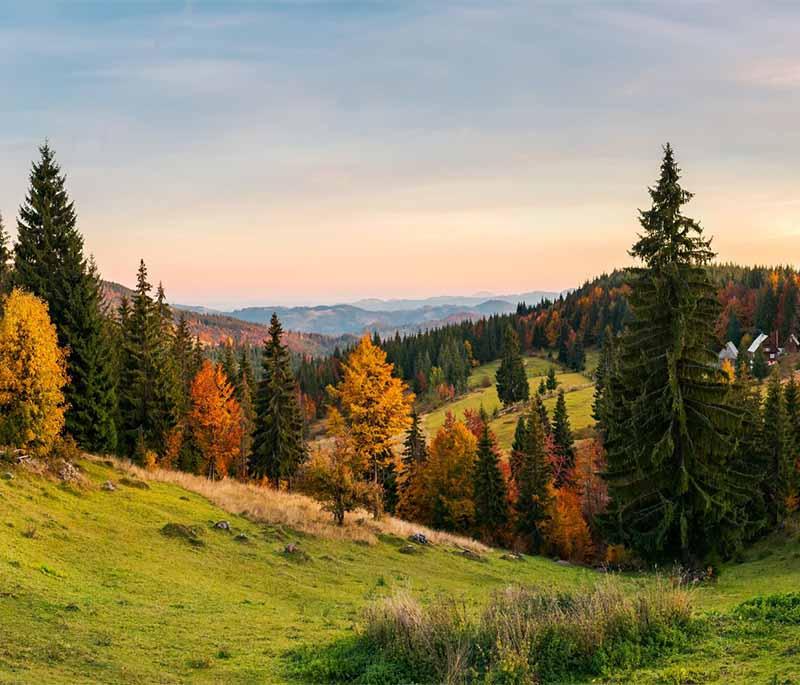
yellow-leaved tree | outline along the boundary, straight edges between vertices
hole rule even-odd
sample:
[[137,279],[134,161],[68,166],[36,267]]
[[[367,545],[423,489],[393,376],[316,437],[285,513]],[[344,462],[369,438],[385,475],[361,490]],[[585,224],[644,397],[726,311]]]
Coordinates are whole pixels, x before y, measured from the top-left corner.
[[329,413],[329,431],[334,435],[341,435],[346,428],[356,454],[362,464],[365,474],[369,474],[374,482],[378,482],[382,470],[393,460],[392,439],[410,425],[410,411],[414,398],[402,380],[393,376],[393,364],[387,362],[385,351],[373,344],[369,336],[365,335],[343,365],[342,379],[337,388],[329,386],[328,391],[338,404],[338,408],[333,408]]
[[47,305],[36,296],[15,288],[2,302],[0,324],[0,444],[46,451],[62,431],[64,424],[65,403],[63,389],[67,381],[65,353],[58,345],[56,330],[49,317]]

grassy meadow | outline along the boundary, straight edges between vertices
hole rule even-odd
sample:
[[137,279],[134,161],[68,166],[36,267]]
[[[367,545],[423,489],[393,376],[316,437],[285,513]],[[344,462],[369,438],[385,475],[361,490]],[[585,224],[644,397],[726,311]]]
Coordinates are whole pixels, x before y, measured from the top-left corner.
[[[588,431],[594,423],[592,416],[593,387],[592,374],[597,365],[598,353],[594,350],[587,352],[587,369],[582,373],[568,371],[554,361],[541,356],[524,357],[524,363],[532,397],[536,394],[541,380],[545,377],[551,365],[555,368],[560,388],[564,389],[567,408],[573,430],[580,436]],[[451,411],[460,419],[466,409],[479,410],[481,406],[490,414],[502,408],[495,386],[495,375],[500,364],[499,360],[476,367],[469,378],[469,392],[425,415],[424,424],[429,437],[433,436],[444,422],[446,414]],[[514,408],[509,411],[502,411],[490,424],[502,450],[510,450],[516,424],[522,408]],[[544,403],[551,416],[556,402],[556,392],[547,392]]]
[[[521,562],[503,559],[502,552],[471,545],[483,558],[474,561],[463,554],[464,541],[447,535],[434,536],[434,544],[402,553],[408,533],[419,528],[389,519],[377,524],[353,515],[342,530],[329,525],[326,516],[311,500],[232,483],[212,484],[186,474],[146,473],[95,460],[83,460],[84,484],[64,485],[12,466],[0,482],[0,683],[259,683],[310,682],[303,660],[324,658],[327,647],[351,639],[364,611],[374,601],[403,590],[425,604],[441,596],[454,598],[472,613],[485,605],[493,592],[514,583],[570,592],[591,587],[603,573],[530,556]],[[732,619],[731,611],[738,603],[759,594],[796,591],[800,570],[800,529],[794,527],[752,549],[742,563],[725,566],[718,581],[692,592],[695,612],[704,627],[702,637],[640,671],[611,673],[607,682],[676,683],[800,683],[800,625]],[[633,574],[622,578],[625,587],[648,586],[651,576]],[[288,542],[298,542],[301,551],[289,555],[283,550]],[[229,520],[232,531],[216,530],[214,522]],[[114,492],[102,489],[106,480],[116,484]]]

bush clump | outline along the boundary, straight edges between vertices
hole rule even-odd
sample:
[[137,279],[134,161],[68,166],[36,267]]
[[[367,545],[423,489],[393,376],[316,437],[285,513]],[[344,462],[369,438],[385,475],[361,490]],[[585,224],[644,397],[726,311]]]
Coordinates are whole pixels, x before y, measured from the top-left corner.
[[800,624],[800,593],[785,593],[765,596],[758,596],[744,602],[736,607],[734,614],[739,618],[751,620],[762,620],[786,624]]
[[380,674],[391,673],[405,682],[428,683],[541,683],[567,681],[578,675],[602,675],[613,669],[638,668],[656,657],[673,652],[686,644],[694,628],[689,591],[662,581],[636,593],[627,592],[616,579],[608,579],[590,590],[565,594],[545,589],[513,587],[495,594],[483,613],[476,616],[452,598],[443,598],[426,607],[406,593],[382,600],[367,610],[360,636],[348,647],[337,645],[337,669],[319,669],[325,660],[315,660],[315,677],[336,683],[345,672],[351,682],[369,683],[382,682]]
[[190,544],[194,546],[201,547],[205,544],[201,538],[204,531],[199,527],[188,526],[184,524],[174,523],[168,523],[162,527],[161,532],[164,536],[172,538],[184,539]]

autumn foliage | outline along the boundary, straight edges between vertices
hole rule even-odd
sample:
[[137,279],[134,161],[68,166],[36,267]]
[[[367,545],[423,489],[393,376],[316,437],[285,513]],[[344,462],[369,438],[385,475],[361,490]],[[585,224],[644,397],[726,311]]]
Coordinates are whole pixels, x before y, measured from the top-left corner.
[[65,404],[63,390],[67,382],[65,354],[58,346],[56,331],[49,317],[47,306],[41,299],[16,288],[2,301],[0,324],[0,443],[21,447],[29,447],[47,450],[61,432],[64,425]]
[[369,336],[365,335],[343,365],[341,382],[336,388],[330,387],[328,392],[338,404],[338,409],[332,408],[329,417],[329,424],[333,433],[340,433],[340,427],[346,427],[356,453],[362,461],[365,471],[370,470],[375,481],[380,469],[385,463],[392,447],[391,440],[410,425],[410,412],[414,397],[407,389],[403,381],[392,375],[394,366],[386,361],[386,353],[379,347],[373,344]]
[[190,392],[191,406],[188,418],[188,424],[193,438],[201,454],[200,472],[213,479],[225,477],[232,462],[239,456],[242,436],[242,420],[240,407],[234,396],[234,390],[220,366],[214,365],[206,359],[192,383]]

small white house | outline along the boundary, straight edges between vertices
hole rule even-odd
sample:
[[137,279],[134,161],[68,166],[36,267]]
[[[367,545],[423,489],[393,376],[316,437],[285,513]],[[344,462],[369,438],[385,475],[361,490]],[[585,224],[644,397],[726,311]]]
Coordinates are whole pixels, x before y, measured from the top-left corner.
[[721,365],[724,360],[729,360],[732,362],[736,361],[739,353],[737,348],[732,341],[728,341],[726,344],[718,354],[718,359]]

